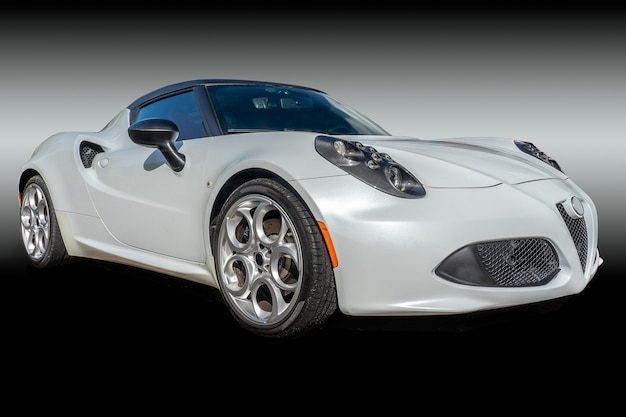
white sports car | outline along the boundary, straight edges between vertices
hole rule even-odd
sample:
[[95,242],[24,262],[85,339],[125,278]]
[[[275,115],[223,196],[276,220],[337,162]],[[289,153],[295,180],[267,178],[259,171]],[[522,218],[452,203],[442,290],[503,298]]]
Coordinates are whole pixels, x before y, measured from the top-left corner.
[[503,138],[466,138],[431,140],[392,136],[379,125],[321,91],[307,87],[260,81],[209,79],[177,83],[150,92],[124,108],[100,132],[66,132],[53,135],[38,146],[19,173],[18,187],[23,244],[33,266],[39,268],[59,267],[77,256],[135,266],[216,287],[238,323],[250,333],[268,337],[297,337],[321,326],[336,314],[358,317],[454,315],[513,307],[571,296],[584,290],[603,261],[598,252],[598,218],[593,201],[560,168],[558,163],[529,142]]

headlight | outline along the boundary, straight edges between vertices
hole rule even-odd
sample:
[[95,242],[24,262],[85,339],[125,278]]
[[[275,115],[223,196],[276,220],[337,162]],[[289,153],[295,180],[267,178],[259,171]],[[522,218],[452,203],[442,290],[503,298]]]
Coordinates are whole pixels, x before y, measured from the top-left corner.
[[374,148],[355,141],[349,141],[333,137],[323,136],[318,136],[315,141],[315,145],[317,152],[330,162],[367,184],[379,190],[398,197],[407,198],[419,198],[425,196],[425,190],[420,181],[405,168],[394,160],[391,156],[385,153],[380,153]]
[[548,164],[562,172],[563,172],[561,168],[557,162],[546,154],[537,148],[533,143],[519,140],[515,140],[514,142],[519,149],[528,154],[531,155]]

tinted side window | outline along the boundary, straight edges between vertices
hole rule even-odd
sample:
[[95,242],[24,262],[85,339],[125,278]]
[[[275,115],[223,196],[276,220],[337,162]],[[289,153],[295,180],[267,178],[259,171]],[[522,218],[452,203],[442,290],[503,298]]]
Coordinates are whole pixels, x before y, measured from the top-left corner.
[[177,124],[180,132],[178,140],[183,140],[207,136],[202,120],[202,116],[197,104],[193,91],[189,91],[184,93],[162,99],[151,103],[145,106],[140,109],[137,117],[137,121],[150,118],[159,118],[171,120]]

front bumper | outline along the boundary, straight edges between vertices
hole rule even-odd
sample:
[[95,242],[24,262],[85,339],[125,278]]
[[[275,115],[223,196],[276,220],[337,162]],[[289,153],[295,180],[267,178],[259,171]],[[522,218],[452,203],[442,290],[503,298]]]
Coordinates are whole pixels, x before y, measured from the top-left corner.
[[[530,182],[517,185],[501,185],[484,188],[429,188],[424,199],[406,200],[383,194],[346,176],[311,180],[301,184],[305,189],[316,216],[326,223],[334,243],[339,262],[335,271],[340,311],[346,315],[361,316],[412,316],[458,314],[522,305],[560,298],[581,292],[593,277],[602,261],[597,248],[598,224],[596,208],[588,196],[570,180],[553,179]],[[529,238],[546,239],[554,248],[559,262],[557,274],[542,285],[511,287],[465,285],[438,276],[435,271],[444,259],[461,248],[481,242]],[[584,261],[579,258],[580,250],[556,205],[573,197],[579,198],[583,205],[587,249]]]

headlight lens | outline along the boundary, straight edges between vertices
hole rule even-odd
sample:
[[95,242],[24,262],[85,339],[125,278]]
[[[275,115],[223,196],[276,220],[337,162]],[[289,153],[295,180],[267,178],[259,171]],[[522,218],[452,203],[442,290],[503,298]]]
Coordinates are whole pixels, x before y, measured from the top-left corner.
[[363,151],[362,152],[363,147],[359,142],[358,144],[362,146],[357,148],[356,144],[347,141],[337,140],[333,142],[333,147],[336,152],[343,158],[340,162],[346,165],[356,165],[364,161],[366,157]]
[[515,140],[514,142],[519,149],[528,154],[535,157],[544,162],[548,164],[562,172],[563,172],[559,164],[552,158],[537,148],[533,143],[519,140]]
[[330,162],[369,185],[379,190],[398,197],[407,198],[419,198],[425,196],[425,189],[419,180],[405,168],[394,160],[389,154],[379,152],[374,148],[355,141],[349,141],[334,137],[318,136],[315,141],[315,145],[317,152]]

